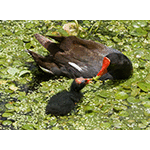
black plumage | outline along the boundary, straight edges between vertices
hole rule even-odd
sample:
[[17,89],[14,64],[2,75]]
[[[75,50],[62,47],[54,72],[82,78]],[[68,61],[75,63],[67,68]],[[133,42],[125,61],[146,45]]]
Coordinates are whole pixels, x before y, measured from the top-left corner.
[[82,78],[78,78],[74,80],[71,86],[70,91],[67,91],[65,90],[56,94],[57,95],[52,96],[48,102],[48,105],[46,107],[46,113],[49,114],[57,116],[62,116],[66,115],[72,110],[82,97],[84,95],[79,91],[89,82],[86,79]]

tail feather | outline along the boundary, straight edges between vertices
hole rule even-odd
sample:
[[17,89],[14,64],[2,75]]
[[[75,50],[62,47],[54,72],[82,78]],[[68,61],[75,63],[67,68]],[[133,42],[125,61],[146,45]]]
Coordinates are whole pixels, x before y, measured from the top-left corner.
[[36,34],[34,35],[37,40],[38,40],[40,44],[44,46],[51,54],[51,55],[55,55],[58,51],[64,52],[62,51],[64,50],[60,49],[60,45],[56,43],[53,42],[47,38],[39,34]]
[[52,57],[54,56],[49,55],[45,57],[42,56],[30,50],[25,50],[26,52],[32,56],[34,60],[38,65],[44,72],[59,76],[63,73],[62,72],[58,66],[53,62],[53,58]]
[[41,45],[43,45],[46,49],[50,46],[49,45],[53,43],[52,41],[45,37],[39,34],[34,34],[35,38],[38,40]]

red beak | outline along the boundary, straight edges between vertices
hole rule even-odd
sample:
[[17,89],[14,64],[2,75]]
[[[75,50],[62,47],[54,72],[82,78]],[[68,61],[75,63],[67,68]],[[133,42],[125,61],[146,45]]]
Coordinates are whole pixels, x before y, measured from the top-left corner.
[[103,62],[103,64],[101,69],[97,75],[97,76],[101,76],[106,73],[107,73],[107,69],[110,64],[110,59],[106,57],[104,57]]

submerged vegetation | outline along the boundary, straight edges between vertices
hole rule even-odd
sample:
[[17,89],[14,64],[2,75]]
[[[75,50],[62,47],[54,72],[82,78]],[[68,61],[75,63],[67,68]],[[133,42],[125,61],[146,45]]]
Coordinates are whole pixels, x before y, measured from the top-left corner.
[[[81,129],[79,130],[87,129],[109,129],[113,130],[128,129],[134,130],[145,129],[150,130],[150,21],[142,20],[136,20],[104,21],[85,20],[83,21],[54,21],[50,20],[18,21],[8,21],[0,21],[0,104],[0,129],[35,129],[39,130],[44,129],[50,129],[54,130],[63,129],[68,130]],[[70,114],[56,118],[55,116],[47,115],[45,113],[45,108],[50,97],[65,89],[68,91],[73,80],[65,77],[54,77],[44,73],[38,68],[31,57],[25,51],[25,49],[30,49],[44,56],[48,54],[48,51],[42,47],[38,41],[34,37],[35,32],[44,35],[74,35],[80,38],[93,40],[123,52],[132,61],[134,70],[132,77],[124,81],[106,81],[104,85],[101,81],[87,85],[82,91],[84,96],[75,109]]]

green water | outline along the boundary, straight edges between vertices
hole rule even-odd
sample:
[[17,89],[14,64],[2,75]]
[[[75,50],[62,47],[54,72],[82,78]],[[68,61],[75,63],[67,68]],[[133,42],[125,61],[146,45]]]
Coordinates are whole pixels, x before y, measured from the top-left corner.
[[[105,129],[116,130],[133,130],[150,129],[150,21],[143,20],[133,21],[109,21],[98,21],[94,20],[90,21],[53,21],[25,21],[0,21],[0,84],[0,129],[29,129],[33,130],[50,129],[57,130],[61,129],[70,130],[101,130]],[[95,83],[91,83],[82,90],[84,96],[75,109],[68,116],[58,117],[47,115],[45,113],[45,108],[50,97],[65,89],[69,90],[69,88],[73,80],[65,77],[51,77],[48,75],[43,73],[36,65],[33,60],[24,50],[29,48],[34,51],[44,56],[48,54],[47,50],[42,47],[34,37],[35,32],[44,35],[60,34],[63,35],[75,35],[81,38],[93,40],[101,43],[113,48],[117,49],[122,52],[130,58],[133,64],[133,76],[129,79],[125,81],[111,82],[113,81],[106,81],[104,85],[99,81]],[[68,28],[72,29],[67,32],[62,29],[64,25],[67,27],[68,23],[71,23]]]

